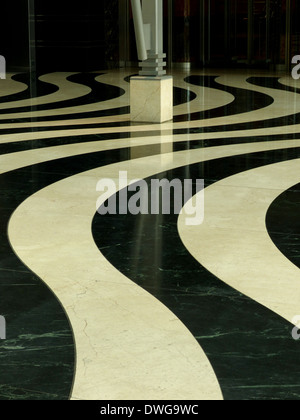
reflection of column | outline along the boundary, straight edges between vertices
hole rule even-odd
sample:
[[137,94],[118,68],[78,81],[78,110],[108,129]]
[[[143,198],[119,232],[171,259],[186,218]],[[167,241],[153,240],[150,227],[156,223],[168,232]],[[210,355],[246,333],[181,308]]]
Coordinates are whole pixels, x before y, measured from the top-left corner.
[[103,5],[104,9],[105,23],[105,64],[111,67],[116,67],[119,62],[119,27],[116,23],[116,18],[118,21],[119,5],[119,0],[106,0]]
[[201,28],[199,26],[199,19],[202,3],[198,0],[174,0],[173,7],[173,62],[176,63],[188,64],[197,61],[200,49],[199,40]]
[[29,48],[29,65],[30,73],[35,73],[36,71],[36,45],[35,24],[35,1],[33,0],[28,0],[28,26]]
[[271,0],[271,20],[270,24],[271,30],[271,36],[270,34],[271,42],[270,41],[271,49],[271,54],[272,64],[276,65],[280,64],[281,60],[280,59],[281,32],[282,30],[281,26],[282,20],[282,4],[281,0]]
[[175,62],[186,63],[190,63],[190,0],[175,0],[173,8],[174,12],[174,26],[173,35],[175,38],[173,44],[173,56]]
[[119,67],[126,67],[130,60],[130,54],[129,47],[130,43],[129,28],[129,0],[123,0],[119,2],[119,19],[118,23],[119,29]]
[[253,0],[248,0],[248,64],[251,65],[253,61],[253,51],[254,33],[254,9]]
[[[163,135],[160,136],[160,142],[154,143],[150,145],[143,147],[136,147],[136,139],[141,138],[141,134],[138,132],[131,132],[131,143],[130,158],[131,160],[140,158],[145,157],[145,151],[146,147],[149,148],[149,155],[157,154],[161,157],[159,157],[162,164],[173,162],[173,150],[174,152],[173,143],[173,130],[164,130]],[[158,137],[157,132],[154,132],[153,137]],[[146,137],[150,143],[151,137]]]
[[286,47],[285,62],[286,70],[289,70],[292,56],[291,51],[291,0],[286,0]]
[[[153,250],[154,259],[149,259],[149,269],[154,266],[159,267],[163,267],[163,262],[162,258],[163,254],[163,236],[164,231],[161,227],[165,221],[165,216],[161,214],[154,216],[156,220],[155,227],[155,231],[151,230],[153,225],[148,223],[148,216],[137,216],[137,220],[135,224],[135,229],[133,237],[137,238],[135,244],[132,257],[136,263],[134,267],[134,274],[141,276],[145,263],[141,267],[140,262],[141,261],[147,262],[149,253],[146,246],[142,246],[145,242],[145,238],[153,236],[155,238],[153,242]],[[173,130],[164,130],[164,135],[159,136],[156,131],[153,136],[160,137],[160,142],[151,144],[143,147],[135,147],[136,141],[140,136],[140,132],[131,132],[131,143],[130,160],[144,158],[146,150],[149,150],[149,156],[156,155],[154,173],[159,173],[165,170],[165,165],[173,162]],[[161,287],[161,278],[159,270],[152,279],[152,286],[153,290],[159,290]],[[148,195],[149,211],[150,214],[151,198],[151,188],[149,183],[149,193]],[[156,179],[157,175],[153,175],[150,179]],[[148,142],[151,142],[151,138],[147,136]],[[162,166],[160,167],[159,160]]]

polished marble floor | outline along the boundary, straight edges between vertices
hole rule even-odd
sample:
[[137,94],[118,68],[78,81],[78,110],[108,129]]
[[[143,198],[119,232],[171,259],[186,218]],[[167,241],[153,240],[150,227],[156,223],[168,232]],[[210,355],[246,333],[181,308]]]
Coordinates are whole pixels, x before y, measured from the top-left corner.
[[[8,74],[6,80],[0,80],[0,314],[6,319],[6,340],[0,340],[0,400],[300,400],[300,341],[291,335],[300,319],[300,81],[294,81],[289,74],[263,71],[203,70],[188,73],[174,72],[174,121],[161,124],[131,124],[130,119],[129,82],[136,69],[97,72],[42,74],[36,79],[27,74]],[[187,225],[185,214],[99,214],[97,184],[102,178],[116,181],[115,199],[120,199],[119,173],[125,171],[129,180],[144,179],[150,187],[152,179],[204,179],[204,222],[198,225]]]

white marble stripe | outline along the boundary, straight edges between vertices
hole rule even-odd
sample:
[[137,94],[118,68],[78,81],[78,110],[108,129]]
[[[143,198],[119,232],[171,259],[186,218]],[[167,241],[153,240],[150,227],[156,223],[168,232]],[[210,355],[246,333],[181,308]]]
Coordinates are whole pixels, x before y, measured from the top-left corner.
[[[14,108],[41,105],[47,104],[51,104],[66,100],[77,98],[86,95],[91,92],[91,89],[86,86],[77,84],[70,81],[66,80],[67,77],[78,73],[65,72],[63,73],[52,73],[44,75],[39,77],[39,80],[49,83],[58,87],[60,89],[52,94],[48,94],[43,96],[10,102],[0,103],[0,109],[5,111],[6,108]],[[26,115],[31,116],[31,111],[30,113]],[[15,117],[15,112],[13,117]]]
[[188,251],[205,267],[222,281],[291,322],[295,316],[300,314],[300,270],[285,257],[274,244],[269,236],[265,223],[266,214],[270,205],[280,194],[300,181],[300,159],[269,165],[234,175],[212,185],[205,190],[205,216],[203,225],[190,227],[185,225],[185,216],[179,216],[178,227],[181,238]]
[[292,88],[296,88],[300,89],[300,80],[295,80],[290,76],[292,75],[287,75],[289,76],[286,76],[279,78],[279,83],[285,86],[292,87]]
[[0,123],[0,129],[10,129],[14,128],[18,129],[23,128],[33,128],[31,129],[43,127],[44,129],[47,127],[55,127],[68,126],[72,127],[75,126],[79,126],[79,130],[81,125],[88,124],[114,123],[116,123],[116,118],[118,119],[117,123],[124,122],[124,121],[129,122],[129,117],[128,113],[123,115],[106,117],[95,117],[91,118],[87,117],[83,118],[78,118],[66,120],[45,121],[33,122],[27,122],[17,123],[19,122],[11,123]]
[[92,236],[90,226],[96,208],[95,204],[99,194],[96,190],[97,180],[108,177],[117,180],[120,169],[128,171],[128,179],[144,178],[168,169],[235,154],[280,148],[283,144],[293,147],[292,143],[276,144],[272,143],[237,145],[170,153],[165,156],[141,158],[116,164],[79,174],[52,185],[28,198],[16,211],[10,221],[8,232],[11,243],[16,253],[26,265],[44,280],[61,301],[70,319],[75,335],[77,354],[76,375],[72,399],[220,399],[221,395],[215,376],[202,350],[178,320],[165,308],[112,267],[95,246]]
[[6,75],[6,79],[0,79],[0,98],[4,96],[16,94],[24,91],[27,89],[27,85],[21,82],[16,81],[11,78],[16,74],[14,73],[7,73]]

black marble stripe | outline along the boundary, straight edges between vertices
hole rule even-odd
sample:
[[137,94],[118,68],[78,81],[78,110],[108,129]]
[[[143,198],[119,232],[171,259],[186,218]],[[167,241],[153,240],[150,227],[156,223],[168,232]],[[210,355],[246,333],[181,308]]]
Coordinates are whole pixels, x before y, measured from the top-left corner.
[[[196,338],[208,357],[216,373],[226,400],[281,400],[300,399],[300,387],[299,383],[300,365],[299,342],[294,341],[291,336],[293,326],[279,316],[225,284],[200,265],[187,251],[179,238],[177,228],[177,216],[127,215],[111,215],[101,216],[96,214],[93,223],[93,235],[98,248],[115,267],[166,305],[190,330]],[[300,148],[289,150],[282,150],[238,156],[201,163],[159,174],[158,178],[181,179],[189,177],[193,179],[205,178],[206,187],[228,176],[265,165],[300,157]]]
[[[44,82],[38,79],[39,75],[33,78],[29,73],[24,73],[20,74],[13,75],[11,79],[20,82],[28,86],[24,91],[10,95],[0,97],[0,103],[7,103],[9,109],[9,102],[30,99],[54,93],[58,91],[58,87],[50,83]],[[0,113],[7,113],[2,109]]]
[[294,264],[300,269],[300,188],[300,184],[297,184],[280,195],[271,205],[267,213],[266,220],[266,224],[270,237],[281,252]]

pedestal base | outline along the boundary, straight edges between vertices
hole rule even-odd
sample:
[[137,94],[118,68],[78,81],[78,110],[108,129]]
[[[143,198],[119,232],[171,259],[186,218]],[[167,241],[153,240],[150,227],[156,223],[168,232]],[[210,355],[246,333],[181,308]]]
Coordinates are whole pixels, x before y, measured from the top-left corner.
[[173,77],[169,76],[157,77],[149,77],[137,76],[131,78],[130,87],[130,96],[131,118],[131,122],[162,123],[173,119]]

